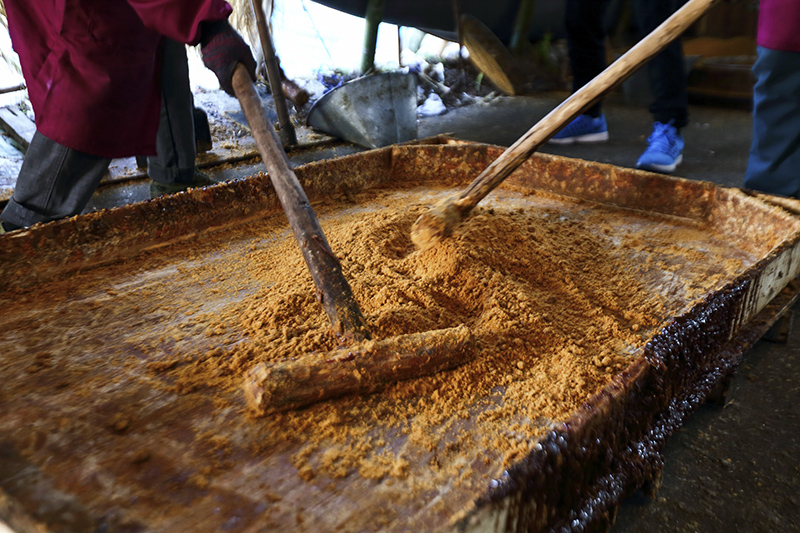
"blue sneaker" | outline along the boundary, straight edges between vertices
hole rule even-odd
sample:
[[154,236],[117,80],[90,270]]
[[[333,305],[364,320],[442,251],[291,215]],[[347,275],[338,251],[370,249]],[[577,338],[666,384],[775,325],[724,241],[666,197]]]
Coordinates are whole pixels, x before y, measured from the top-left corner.
[[636,164],[636,168],[664,173],[672,173],[682,161],[682,152],[684,145],[684,139],[672,125],[672,121],[667,124],[663,124],[659,122],[655,122],[653,132],[648,138],[648,147],[641,156]]
[[551,138],[549,142],[553,144],[563,144],[582,143],[601,142],[605,141],[609,138],[605,116],[601,114],[599,118],[594,118],[584,113],[576,118]]

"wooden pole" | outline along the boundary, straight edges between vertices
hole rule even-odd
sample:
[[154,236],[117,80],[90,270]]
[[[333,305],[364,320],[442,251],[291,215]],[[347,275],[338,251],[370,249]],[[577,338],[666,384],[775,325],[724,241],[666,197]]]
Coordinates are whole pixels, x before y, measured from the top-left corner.
[[279,136],[284,145],[297,145],[296,133],[290,119],[282,87],[282,79],[280,68],[264,13],[259,0],[252,0],[252,5],[264,55],[268,78],[277,113],[280,129]]
[[362,53],[361,73],[365,74],[374,68],[374,63],[377,41],[378,29],[383,17],[385,0],[369,0],[365,17],[366,21],[366,25],[364,41],[364,45]]
[[531,19],[535,6],[535,0],[521,0],[518,9],[515,20],[512,34],[509,45],[509,50],[515,55],[519,55],[527,39]]
[[332,325],[333,332],[342,344],[369,339],[370,335],[364,318],[355,300],[350,287],[342,272],[341,265],[333,253],[307,197],[295,174],[291,169],[289,161],[271,124],[253,83],[245,67],[239,63],[234,71],[233,82],[234,92],[240,103],[270,178],[310,272],[317,290],[317,295]]
[[721,0],[689,0],[688,2],[626,53],[543,118],[507,149],[466,188],[458,195],[422,214],[412,226],[411,239],[418,247],[424,249],[432,247],[452,232],[455,226],[459,224],[484,197],[500,184],[541,146],[560,130],[665,48],[671,42],[676,39],[714,5]]

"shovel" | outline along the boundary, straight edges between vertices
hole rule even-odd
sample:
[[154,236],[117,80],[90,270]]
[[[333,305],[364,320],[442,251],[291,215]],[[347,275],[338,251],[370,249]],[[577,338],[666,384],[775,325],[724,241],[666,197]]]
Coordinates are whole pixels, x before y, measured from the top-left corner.
[[424,250],[432,247],[452,233],[453,229],[461,222],[482,199],[501,183],[542,145],[554,135],[662,50],[720,0],[690,0],[679,10],[591,81],[571,96],[537,123],[489,166],[461,193],[444,201],[420,216],[412,226],[411,238],[417,247]]

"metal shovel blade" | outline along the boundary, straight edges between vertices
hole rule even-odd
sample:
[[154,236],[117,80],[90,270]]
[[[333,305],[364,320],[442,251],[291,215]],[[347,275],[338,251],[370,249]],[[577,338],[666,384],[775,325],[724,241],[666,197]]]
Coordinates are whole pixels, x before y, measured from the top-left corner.
[[345,83],[322,96],[312,107],[308,114],[307,124],[326,133],[370,149],[417,139],[416,104],[417,76],[412,73],[393,72],[370,75]]

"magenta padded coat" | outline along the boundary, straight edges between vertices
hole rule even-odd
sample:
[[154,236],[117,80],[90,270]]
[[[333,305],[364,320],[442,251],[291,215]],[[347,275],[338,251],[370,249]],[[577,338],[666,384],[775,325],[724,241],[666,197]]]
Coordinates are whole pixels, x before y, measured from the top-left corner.
[[225,19],[232,9],[224,0],[4,0],[14,50],[18,53],[35,115],[37,129],[47,137],[67,147],[94,155],[109,158],[155,154],[155,142],[160,112],[160,42],[164,36],[189,44],[198,44],[201,22]]

